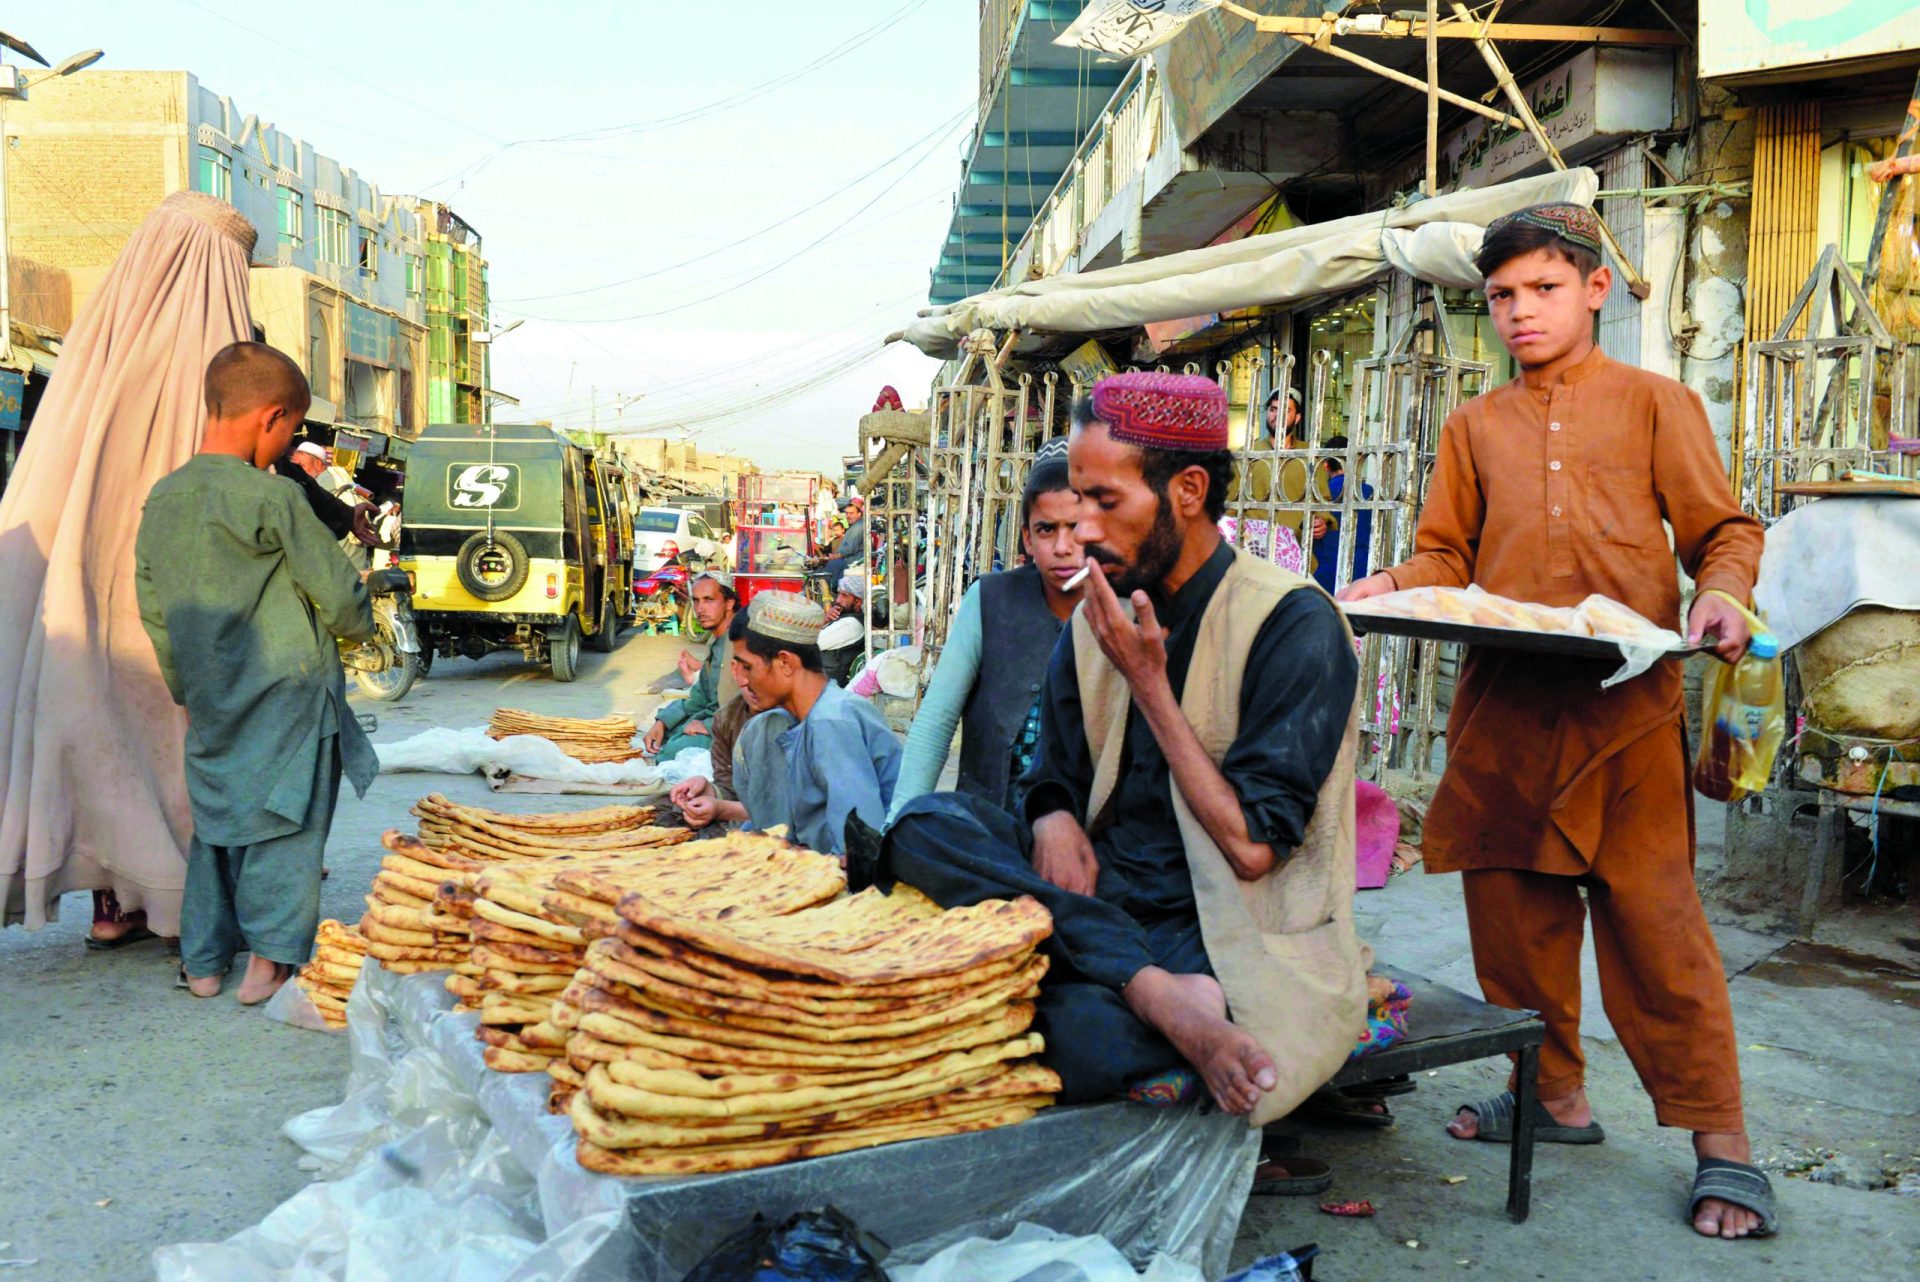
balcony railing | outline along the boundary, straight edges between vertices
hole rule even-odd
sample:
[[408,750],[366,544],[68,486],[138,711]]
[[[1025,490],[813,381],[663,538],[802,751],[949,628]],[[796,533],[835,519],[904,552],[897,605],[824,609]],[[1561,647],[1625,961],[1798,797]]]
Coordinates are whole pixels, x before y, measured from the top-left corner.
[[1017,26],[1026,7],[1026,0],[983,0],[980,17],[979,40],[979,117],[984,120],[995,89],[1011,55]]
[[1136,60],[1043,205],[1012,255],[996,288],[1016,280],[1058,274],[1081,247],[1084,234],[1117,193],[1142,171],[1153,149],[1160,108],[1158,76],[1150,59]]

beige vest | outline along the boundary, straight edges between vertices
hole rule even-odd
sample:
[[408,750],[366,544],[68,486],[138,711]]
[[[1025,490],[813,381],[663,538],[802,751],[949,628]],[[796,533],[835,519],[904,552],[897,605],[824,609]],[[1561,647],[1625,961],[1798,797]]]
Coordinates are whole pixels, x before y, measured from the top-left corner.
[[719,663],[715,687],[717,708],[723,709],[739,692],[731,668],[731,642],[723,631],[710,645],[707,663]]
[[[1372,953],[1355,934],[1351,912],[1355,880],[1355,765],[1359,706],[1357,697],[1339,755],[1321,791],[1301,846],[1259,881],[1241,881],[1174,785],[1171,798],[1190,866],[1206,951],[1227,996],[1232,1020],[1252,1035],[1274,1060],[1278,1081],[1249,1119],[1256,1126],[1286,1115],[1343,1067],[1366,1024],[1366,974]],[[1320,590],[1312,581],[1255,558],[1237,554],[1201,619],[1181,704],[1184,716],[1217,766],[1237,735],[1242,675],[1253,640],[1275,605],[1294,589]],[[1082,609],[1072,619],[1078,680],[1094,777],[1088,812],[1097,833],[1118,777],[1131,696],[1126,681],[1103,655]]]

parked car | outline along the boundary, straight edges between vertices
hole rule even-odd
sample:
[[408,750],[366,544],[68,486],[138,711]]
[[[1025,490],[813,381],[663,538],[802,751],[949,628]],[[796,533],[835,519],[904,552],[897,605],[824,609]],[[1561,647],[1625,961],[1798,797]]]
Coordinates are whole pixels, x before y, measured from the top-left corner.
[[691,551],[702,567],[727,569],[732,566],[724,541],[698,512],[667,506],[649,506],[639,509],[634,518],[635,547],[633,569],[636,577],[642,577],[671,564],[685,552]]

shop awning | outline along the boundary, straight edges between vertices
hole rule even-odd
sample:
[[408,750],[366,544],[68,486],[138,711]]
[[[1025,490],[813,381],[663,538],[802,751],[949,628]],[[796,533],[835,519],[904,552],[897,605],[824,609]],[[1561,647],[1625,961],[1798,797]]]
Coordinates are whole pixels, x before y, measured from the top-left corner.
[[11,326],[11,351],[4,359],[0,359],[0,367],[18,372],[24,375],[31,374],[46,380],[51,378],[55,368],[61,343],[61,336],[35,326],[16,321]]
[[932,357],[951,358],[967,334],[977,329],[1018,330],[1030,335],[1091,333],[1293,301],[1354,288],[1393,267],[1436,285],[1471,289],[1483,283],[1472,262],[1486,224],[1505,213],[1537,203],[1567,201],[1591,206],[1600,187],[1594,171],[1584,167],[1484,188],[1461,191],[1407,205],[1100,270],[1031,281],[928,310],[889,341],[907,341]]

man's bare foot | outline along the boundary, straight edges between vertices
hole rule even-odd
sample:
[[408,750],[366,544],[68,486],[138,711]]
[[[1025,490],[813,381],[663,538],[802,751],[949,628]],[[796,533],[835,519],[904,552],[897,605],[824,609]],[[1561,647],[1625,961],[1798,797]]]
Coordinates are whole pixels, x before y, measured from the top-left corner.
[[1129,1006],[1142,1021],[1162,1033],[1201,1075],[1219,1108],[1241,1116],[1251,1112],[1263,1093],[1274,1088],[1278,1078],[1270,1059],[1251,1036],[1228,1020],[1225,994],[1217,980],[1201,974],[1176,975],[1155,966],[1141,970],[1123,991]]
[[236,997],[239,1003],[245,1005],[256,1005],[268,1000],[292,976],[294,968],[289,965],[275,963],[256,956],[251,956]]
[[[1715,1198],[1705,1198],[1694,1211],[1694,1228],[1703,1236],[1736,1239],[1750,1235],[1762,1226],[1762,1218],[1755,1211]],[[1700,1158],[1716,1158],[1751,1164],[1751,1146],[1746,1133],[1695,1133],[1693,1137],[1696,1156]]]
[[[209,998],[217,996],[220,992],[223,984],[224,975],[217,975],[205,977],[197,977],[187,976],[187,989],[196,998]],[[181,973],[185,975],[184,968]]]
[[[1593,1120],[1591,1106],[1583,1086],[1572,1095],[1541,1101],[1547,1111],[1559,1125],[1578,1128],[1588,1126]],[[1479,1134],[1479,1118],[1475,1112],[1463,1108],[1447,1126],[1448,1133],[1458,1139],[1473,1141]]]

